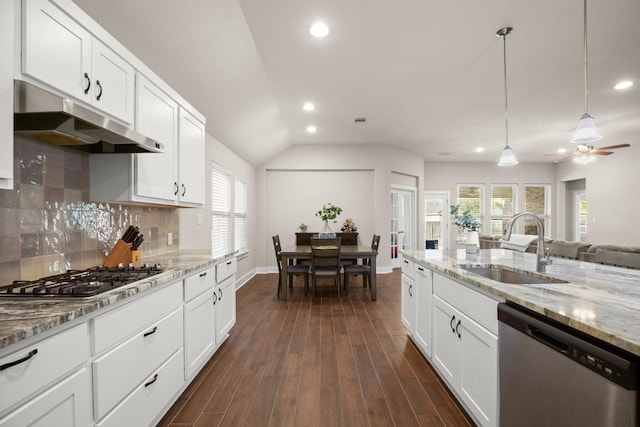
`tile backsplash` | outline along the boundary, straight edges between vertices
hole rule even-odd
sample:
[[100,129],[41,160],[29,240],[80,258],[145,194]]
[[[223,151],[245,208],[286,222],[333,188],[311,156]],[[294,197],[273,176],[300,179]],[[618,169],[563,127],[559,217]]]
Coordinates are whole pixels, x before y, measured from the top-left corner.
[[[0,190],[0,285],[7,284],[15,280],[29,280],[74,269],[81,269],[102,264],[105,256],[130,224],[138,226],[145,239],[141,247],[143,262],[146,256],[178,248],[179,239],[178,210],[173,208],[144,207],[120,204],[91,202],[89,196],[89,154],[72,148],[56,146],[16,135],[14,155],[14,190]],[[173,246],[167,246],[167,233],[173,233]]]

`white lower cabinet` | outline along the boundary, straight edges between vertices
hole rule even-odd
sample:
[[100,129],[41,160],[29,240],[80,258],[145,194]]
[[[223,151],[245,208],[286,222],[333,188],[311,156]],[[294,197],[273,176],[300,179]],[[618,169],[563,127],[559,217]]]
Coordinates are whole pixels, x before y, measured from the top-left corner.
[[[8,410],[13,406],[41,392],[55,384],[70,373],[84,366],[89,356],[89,338],[87,324],[83,323],[61,332],[22,349],[0,358],[0,414]],[[39,408],[37,404],[33,404],[30,409],[44,414],[46,408]]]
[[208,360],[216,345],[215,337],[216,333],[215,324],[214,293],[214,289],[210,288],[208,291],[185,304],[184,317],[185,367],[185,378],[190,378]]
[[215,312],[216,338],[216,345],[220,345],[228,336],[231,329],[235,324],[236,320],[236,303],[235,280],[235,275],[226,279],[215,287],[216,295],[214,298]]
[[402,267],[401,284],[401,320],[407,329],[411,337],[414,333],[415,313],[414,283],[413,274],[413,263],[404,259],[404,262]]
[[184,366],[183,349],[181,348],[142,382],[110,413],[96,425],[102,427],[143,426],[152,425],[160,419],[164,409],[171,401],[184,382],[183,368]]
[[63,380],[4,417],[0,419],[0,426],[21,426],[44,427],[57,426],[76,427],[93,425],[91,410],[91,377],[88,369],[83,368]]
[[[433,346],[432,363],[442,377],[478,423],[483,426],[497,426],[498,402],[498,342],[497,329],[493,331],[479,323],[487,321],[492,315],[497,320],[497,302],[487,297],[437,273],[434,274],[433,319]],[[494,307],[487,312],[479,313],[479,319],[475,319],[458,309],[462,306],[474,307],[470,311],[477,311],[479,307]],[[442,295],[437,294],[441,290]]]
[[93,361],[94,393],[94,408],[96,419],[100,419],[137,386],[141,382],[152,373],[173,354],[182,347],[183,319],[183,307],[179,308],[135,334],[112,350]]
[[415,315],[414,335],[413,337],[414,341],[421,349],[427,357],[431,357],[432,353],[432,347],[431,340],[433,323],[432,320],[432,305],[433,283],[431,270],[415,264],[414,285]]

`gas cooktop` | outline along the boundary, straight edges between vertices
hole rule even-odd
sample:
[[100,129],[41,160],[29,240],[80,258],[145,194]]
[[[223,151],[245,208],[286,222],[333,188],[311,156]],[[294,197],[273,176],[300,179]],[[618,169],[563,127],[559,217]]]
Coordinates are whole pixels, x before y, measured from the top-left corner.
[[71,270],[62,274],[46,277],[31,281],[15,281],[10,285],[0,287],[0,297],[90,297],[98,295],[155,275],[164,271],[159,264],[136,267],[132,264],[126,265],[121,264],[116,267],[94,267],[84,270]]

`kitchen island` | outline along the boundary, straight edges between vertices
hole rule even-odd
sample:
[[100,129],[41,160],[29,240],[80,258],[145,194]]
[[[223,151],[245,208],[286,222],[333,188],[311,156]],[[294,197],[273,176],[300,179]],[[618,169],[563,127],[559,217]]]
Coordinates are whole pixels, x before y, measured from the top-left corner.
[[22,297],[8,296],[0,299],[0,425],[31,425],[36,419],[47,425],[151,425],[157,423],[224,341],[235,323],[235,253],[213,258],[209,252],[178,251],[149,257],[144,262],[162,265],[163,272],[93,297]]
[[[553,325],[554,331],[561,329],[598,347],[593,353],[585,353],[558,340],[548,342],[559,353],[564,353],[597,371],[615,378],[627,378],[619,366],[628,366],[620,357],[637,366],[640,354],[640,271],[557,258],[540,273],[536,272],[537,254],[501,249],[480,250],[478,254],[468,254],[463,250],[430,250],[405,252],[402,268],[401,319],[413,341],[477,424],[488,427],[499,427],[502,409],[514,408],[511,402],[502,407],[504,395],[500,394],[506,379],[518,382],[512,374],[502,378],[503,362],[514,361],[518,373],[525,372],[536,378],[559,366],[555,355],[543,360],[550,365],[541,366],[542,360],[534,357],[536,367],[524,366],[525,360],[520,347],[512,345],[511,333],[505,330],[504,315],[505,307],[519,308]],[[613,365],[606,365],[602,350],[606,348],[620,356]],[[535,336],[532,341],[543,338],[537,326],[523,334]],[[628,370],[630,381],[636,382],[635,367]],[[605,403],[594,410],[608,412],[612,408]],[[575,387],[567,390],[582,405]],[[551,413],[544,406],[538,413]],[[588,374],[601,378],[584,367]],[[623,392],[619,396],[634,395]],[[629,402],[623,398],[617,402]]]
[[480,250],[479,255],[467,255],[464,249],[454,251],[424,250],[404,253],[404,257],[418,264],[442,273],[478,290],[515,303],[636,355],[640,357],[640,271],[553,257],[553,264],[547,266],[545,275],[569,282],[567,283],[527,284],[523,285],[502,283],[470,273],[458,266],[479,266],[491,264],[499,264],[519,270],[536,272],[536,254],[502,249]]

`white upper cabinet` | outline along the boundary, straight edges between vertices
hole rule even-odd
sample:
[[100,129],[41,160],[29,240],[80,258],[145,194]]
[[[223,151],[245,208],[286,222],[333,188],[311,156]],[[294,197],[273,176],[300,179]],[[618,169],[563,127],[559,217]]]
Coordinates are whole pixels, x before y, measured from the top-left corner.
[[128,124],[133,124],[134,112],[134,68],[97,39],[66,13],[48,0],[23,1],[23,20],[22,69],[23,73],[73,97],[96,107]]
[[183,108],[180,108],[179,123],[179,165],[178,169],[179,173],[179,200],[184,203],[204,204],[205,200],[205,164],[204,160],[205,156],[205,125]]
[[164,144],[165,148],[164,153],[154,153],[136,154],[135,179],[135,194],[138,196],[155,198],[170,202],[176,201],[179,193],[179,185],[177,181],[177,148],[178,126],[178,104],[170,97],[142,75],[137,74],[136,130]]

